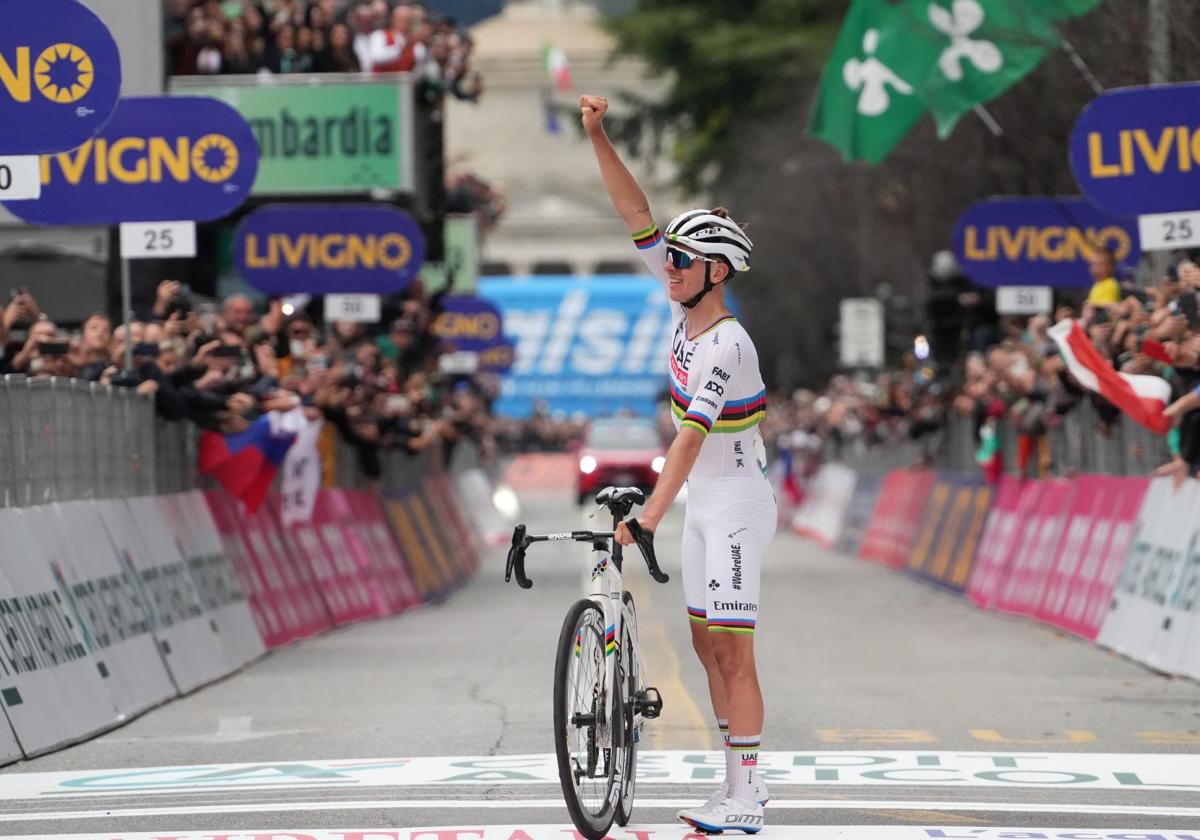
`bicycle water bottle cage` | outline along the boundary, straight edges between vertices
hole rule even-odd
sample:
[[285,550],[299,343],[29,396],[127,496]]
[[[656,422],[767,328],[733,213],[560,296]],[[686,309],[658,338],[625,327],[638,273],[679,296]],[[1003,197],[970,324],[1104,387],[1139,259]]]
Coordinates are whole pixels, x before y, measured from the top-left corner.
[[596,502],[608,508],[616,519],[621,520],[628,516],[633,506],[643,504],[645,500],[645,494],[641,489],[634,487],[620,487],[610,486],[599,492],[596,497]]

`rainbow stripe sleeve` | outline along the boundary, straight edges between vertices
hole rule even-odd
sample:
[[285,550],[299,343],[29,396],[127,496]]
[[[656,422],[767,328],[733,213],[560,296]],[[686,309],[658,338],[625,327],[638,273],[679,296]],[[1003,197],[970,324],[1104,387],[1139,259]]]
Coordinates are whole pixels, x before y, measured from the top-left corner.
[[656,225],[652,224],[647,228],[641,231],[633,233],[632,237],[636,246],[640,250],[646,250],[654,247],[662,241],[662,235]]

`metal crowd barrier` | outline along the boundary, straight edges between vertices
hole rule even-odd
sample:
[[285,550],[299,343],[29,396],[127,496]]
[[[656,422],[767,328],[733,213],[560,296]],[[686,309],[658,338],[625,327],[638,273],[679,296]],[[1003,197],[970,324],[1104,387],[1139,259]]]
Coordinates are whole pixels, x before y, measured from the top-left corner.
[[80,499],[98,499],[157,493],[157,440],[153,398],[125,389],[61,378],[6,375],[0,381],[0,506],[17,507]]
[[[167,421],[155,416],[153,396],[137,394],[134,390],[60,378],[7,375],[0,378],[0,507],[22,507],[81,499],[102,499],[181,492],[201,486],[198,471],[198,428],[187,421]],[[394,450],[380,451],[383,486],[406,486],[443,467],[444,453],[436,446],[416,455]],[[335,434],[334,486],[360,489],[370,485],[354,448]],[[469,444],[459,444],[460,453],[471,448]]]
[[[1084,473],[1133,476],[1146,475],[1171,458],[1164,438],[1121,415],[1107,428],[1102,427],[1099,416],[1090,402],[1085,400],[1061,417],[1059,423],[1049,427],[1043,438],[1037,439],[1025,473],[1030,477],[1056,477]],[[979,444],[972,419],[954,416],[948,420],[942,447],[936,460],[938,466],[952,472],[970,473],[980,469],[974,458]],[[1019,430],[1006,418],[999,427],[1005,471],[1014,475],[1018,470],[1018,448]],[[1042,473],[1042,446],[1048,454],[1046,469]],[[881,455],[895,460],[894,447]]]

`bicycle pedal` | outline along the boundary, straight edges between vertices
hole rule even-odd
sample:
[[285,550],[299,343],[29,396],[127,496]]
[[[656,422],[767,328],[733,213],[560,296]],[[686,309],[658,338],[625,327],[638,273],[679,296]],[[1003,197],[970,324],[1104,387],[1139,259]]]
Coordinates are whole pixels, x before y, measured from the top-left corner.
[[647,687],[636,694],[636,709],[645,719],[654,719],[659,717],[663,707],[663,703],[659,691],[653,687]]

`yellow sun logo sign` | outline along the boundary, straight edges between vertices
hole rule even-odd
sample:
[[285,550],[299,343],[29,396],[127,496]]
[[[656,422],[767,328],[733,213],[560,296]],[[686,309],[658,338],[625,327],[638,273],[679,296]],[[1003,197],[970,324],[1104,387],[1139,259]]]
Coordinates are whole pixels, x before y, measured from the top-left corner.
[[57,43],[46,48],[32,62],[30,47],[17,47],[14,61],[10,62],[4,55],[0,55],[0,85],[16,102],[27,103],[31,101],[34,86],[49,101],[60,104],[73,104],[88,94],[95,81],[95,69],[91,57],[79,46],[67,43]]
[[94,79],[94,67],[91,59],[80,47],[71,44],[59,43],[48,48],[39,55],[34,66],[35,83],[39,92],[51,101],[61,104],[69,104],[80,100],[91,89]]
[[215,134],[209,134],[196,141],[192,149],[192,167],[198,177],[213,184],[228,180],[238,168],[239,156],[237,147],[229,138]]

